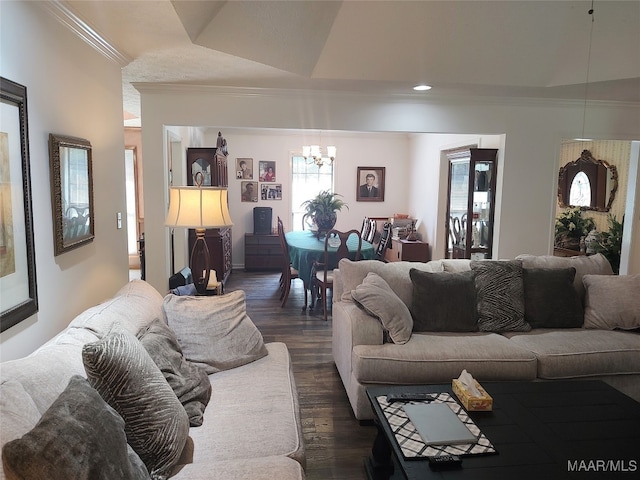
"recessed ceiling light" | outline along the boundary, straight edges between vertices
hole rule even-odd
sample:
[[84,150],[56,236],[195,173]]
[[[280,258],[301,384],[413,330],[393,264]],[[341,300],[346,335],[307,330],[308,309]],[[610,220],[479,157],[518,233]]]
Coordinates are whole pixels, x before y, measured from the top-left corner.
[[427,91],[431,89],[432,87],[428,85],[422,84],[421,84],[413,87],[413,90],[418,91]]

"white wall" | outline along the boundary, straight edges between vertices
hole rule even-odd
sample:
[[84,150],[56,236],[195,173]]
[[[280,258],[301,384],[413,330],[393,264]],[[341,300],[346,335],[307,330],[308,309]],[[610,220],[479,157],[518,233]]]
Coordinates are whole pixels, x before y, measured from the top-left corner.
[[[162,159],[163,125],[214,125],[222,130],[235,127],[242,128],[308,129],[383,132],[419,132],[452,134],[500,135],[504,144],[499,157],[499,179],[501,183],[497,202],[501,214],[496,220],[494,258],[512,258],[521,253],[545,254],[550,252],[556,196],[559,151],[561,138],[577,137],[582,128],[583,102],[538,101],[528,100],[501,102],[491,99],[461,102],[457,99],[428,101],[416,96],[381,98],[353,93],[327,93],[271,90],[191,87],[167,87],[138,84],[142,99],[143,143],[145,154],[145,200],[148,264],[148,279],[157,288],[165,288],[168,275],[167,262],[166,232],[163,223],[166,210],[166,193],[146,185],[166,185],[165,173],[156,167]],[[640,126],[638,106],[597,104],[589,106],[584,135],[596,138],[637,139]],[[407,209],[417,211],[416,201],[422,188],[413,184],[412,202]],[[419,169],[420,155],[414,151],[410,170]],[[386,163],[388,172],[398,162],[390,151]],[[640,248],[635,237],[631,242],[634,250]],[[232,151],[240,147],[228,142]],[[431,225],[426,229],[435,232],[437,227]]]
[[[107,60],[64,27],[36,2],[2,2],[0,33],[0,71],[2,76],[27,87],[27,97],[37,285],[39,313],[0,334],[0,359],[4,361],[26,355],[59,332],[81,311],[113,295],[117,289],[128,281],[126,229],[116,230],[116,211],[126,214],[121,74],[119,66]],[[54,258],[48,143],[49,132],[89,139],[93,148],[94,203],[95,210],[95,240],[89,244]]]

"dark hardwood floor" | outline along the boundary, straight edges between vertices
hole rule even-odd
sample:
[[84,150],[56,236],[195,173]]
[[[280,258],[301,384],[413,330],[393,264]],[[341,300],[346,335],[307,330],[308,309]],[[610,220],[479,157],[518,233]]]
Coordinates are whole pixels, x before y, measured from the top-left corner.
[[261,332],[266,342],[278,341],[287,344],[292,360],[295,379],[299,393],[307,460],[306,475],[307,480],[364,480],[363,459],[368,456],[376,433],[375,426],[361,426],[353,415],[347,396],[334,363],[331,350],[331,315],[326,323],[323,319],[321,307],[311,312],[302,310],[304,295],[301,280],[294,280],[287,304],[284,309],[280,307],[278,285],[280,273],[276,272],[246,272],[242,270],[233,270],[226,285],[226,291],[242,290],[246,292],[248,314]]

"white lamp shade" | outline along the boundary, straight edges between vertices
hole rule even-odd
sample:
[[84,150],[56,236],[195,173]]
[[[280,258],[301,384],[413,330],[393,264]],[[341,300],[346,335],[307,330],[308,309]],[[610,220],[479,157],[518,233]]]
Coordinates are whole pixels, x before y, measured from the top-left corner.
[[221,228],[233,225],[229,214],[227,189],[218,187],[191,187],[170,187],[170,202],[165,224],[166,226],[192,228]]

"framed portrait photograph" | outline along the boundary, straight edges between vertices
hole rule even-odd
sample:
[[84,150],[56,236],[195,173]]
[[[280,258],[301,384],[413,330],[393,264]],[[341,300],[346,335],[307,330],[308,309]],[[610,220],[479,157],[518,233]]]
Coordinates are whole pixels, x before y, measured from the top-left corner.
[[241,181],[241,202],[258,202],[258,183],[249,181]]
[[385,167],[357,167],[357,182],[356,201],[380,202],[384,201],[385,181]]
[[54,233],[54,255],[56,256],[93,241],[94,237],[94,227],[92,175],[92,148],[90,142],[84,139],[60,135],[50,134],[49,139]]
[[276,161],[259,161],[259,180],[262,182],[276,182]]
[[236,158],[236,179],[243,180],[253,180],[253,158]]
[[282,200],[282,184],[272,184],[263,183],[261,186],[261,200]]
[[26,87],[4,78],[0,77],[0,331],[4,331],[38,312],[35,253],[30,170]]

